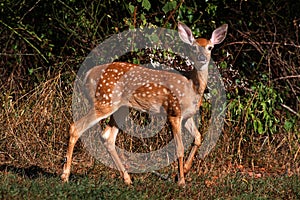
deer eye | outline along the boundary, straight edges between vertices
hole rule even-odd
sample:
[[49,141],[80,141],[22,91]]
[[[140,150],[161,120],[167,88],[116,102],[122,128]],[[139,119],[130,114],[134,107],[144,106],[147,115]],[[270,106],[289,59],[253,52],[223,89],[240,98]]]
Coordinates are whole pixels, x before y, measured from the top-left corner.
[[211,51],[213,48],[213,46],[209,46],[208,45],[207,50]]

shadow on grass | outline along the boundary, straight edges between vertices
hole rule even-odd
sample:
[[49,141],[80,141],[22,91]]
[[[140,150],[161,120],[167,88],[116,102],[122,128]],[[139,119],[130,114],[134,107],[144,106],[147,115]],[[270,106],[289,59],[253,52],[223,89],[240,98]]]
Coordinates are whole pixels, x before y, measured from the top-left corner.
[[[15,174],[19,176],[33,180],[40,178],[58,178],[60,179],[61,174],[59,173],[53,173],[49,172],[42,168],[34,165],[26,168],[17,167],[8,165],[0,165],[0,173],[7,172],[9,172]],[[71,173],[69,179],[69,181],[77,181],[83,179],[87,177],[87,173]]]
[[11,172],[18,175],[31,179],[36,179],[42,177],[50,178],[51,177],[56,177],[59,175],[55,173],[51,173],[46,171],[42,168],[38,166],[31,166],[27,168],[19,168],[14,166],[4,165],[0,165],[0,171],[3,172]]

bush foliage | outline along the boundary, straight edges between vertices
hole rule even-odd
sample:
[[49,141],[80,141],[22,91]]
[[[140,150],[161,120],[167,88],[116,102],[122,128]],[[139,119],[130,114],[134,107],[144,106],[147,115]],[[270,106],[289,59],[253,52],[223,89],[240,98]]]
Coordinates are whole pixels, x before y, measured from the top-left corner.
[[[214,50],[212,57],[217,64],[224,80],[228,102],[223,135],[214,151],[196,171],[201,171],[208,165],[217,170],[217,165],[225,165],[229,162],[233,164],[242,164],[249,167],[264,166],[270,169],[290,170],[295,173],[299,173],[300,130],[299,122],[300,114],[300,43],[299,39],[300,19],[300,3],[296,1],[261,0],[257,1],[231,0],[197,2],[189,0],[163,0],[153,1],[145,0],[123,1],[118,0],[88,1],[79,0],[27,1],[5,0],[0,3],[0,43],[1,47],[0,58],[1,112],[0,123],[0,165],[21,167],[38,166],[53,173],[61,173],[61,161],[66,150],[68,137],[67,132],[72,119],[71,107],[73,82],[80,65],[91,50],[111,35],[128,29],[149,26],[177,29],[177,20],[182,21],[191,27],[195,36],[209,38],[213,29],[224,23],[229,24],[229,32],[225,41]],[[81,161],[77,169],[88,167],[89,160],[83,148],[76,147],[75,158]]]

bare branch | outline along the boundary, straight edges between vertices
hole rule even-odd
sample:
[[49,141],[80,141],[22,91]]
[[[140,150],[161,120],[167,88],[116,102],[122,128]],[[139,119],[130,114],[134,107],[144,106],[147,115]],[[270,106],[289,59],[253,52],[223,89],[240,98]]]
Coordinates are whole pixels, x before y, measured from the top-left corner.
[[294,114],[298,117],[300,118],[300,114],[293,110],[293,109],[286,105],[281,103],[281,106],[285,108],[289,111]]

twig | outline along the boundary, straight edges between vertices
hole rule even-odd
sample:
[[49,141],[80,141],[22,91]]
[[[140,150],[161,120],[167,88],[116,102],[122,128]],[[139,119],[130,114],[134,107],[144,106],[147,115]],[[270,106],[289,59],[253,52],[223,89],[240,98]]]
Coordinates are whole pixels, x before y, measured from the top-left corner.
[[[163,28],[165,28],[168,22],[176,11],[177,10],[178,10],[180,6],[184,3],[184,0],[181,0],[180,3],[177,4],[176,8],[172,10],[167,18],[167,19],[164,23]],[[161,34],[162,34],[163,30],[164,29],[161,29],[158,35],[159,38]]]
[[136,27],[136,20],[137,10],[137,6],[135,6],[133,16],[133,25],[135,29]]
[[291,75],[289,76],[281,77],[271,80],[274,82],[275,81],[287,79],[294,78],[300,78],[300,75]]
[[[275,42],[259,42],[259,44],[264,45],[276,45],[291,46],[296,48],[300,48],[300,45],[286,43],[285,41],[285,43]],[[251,42],[243,41],[234,41],[236,42],[232,42],[225,44],[225,46],[229,46],[239,44],[251,44]]]
[[180,3],[177,4],[176,8],[171,11],[168,17],[163,26],[165,28],[168,22],[174,14],[176,11],[176,9],[177,11],[179,7],[183,4],[184,0],[181,0]]
[[18,32],[12,27],[5,23],[1,20],[0,19],[0,23],[4,25],[4,26],[10,30],[15,34],[21,38],[30,46],[47,62],[45,63],[49,63],[49,61],[47,59],[35,45],[34,45],[26,38]]
[[281,103],[281,106],[285,108],[290,111],[290,112],[294,114],[298,117],[300,118],[300,114],[293,110],[293,109],[286,105]]
[[30,13],[37,5],[41,0],[38,0],[28,11],[24,14],[18,22],[20,23],[28,13]]
[[8,53],[0,53],[0,56],[32,56],[36,55],[32,53],[16,53],[12,54]]
[[299,147],[294,156],[294,161],[295,161],[297,157],[300,150],[300,147]]

